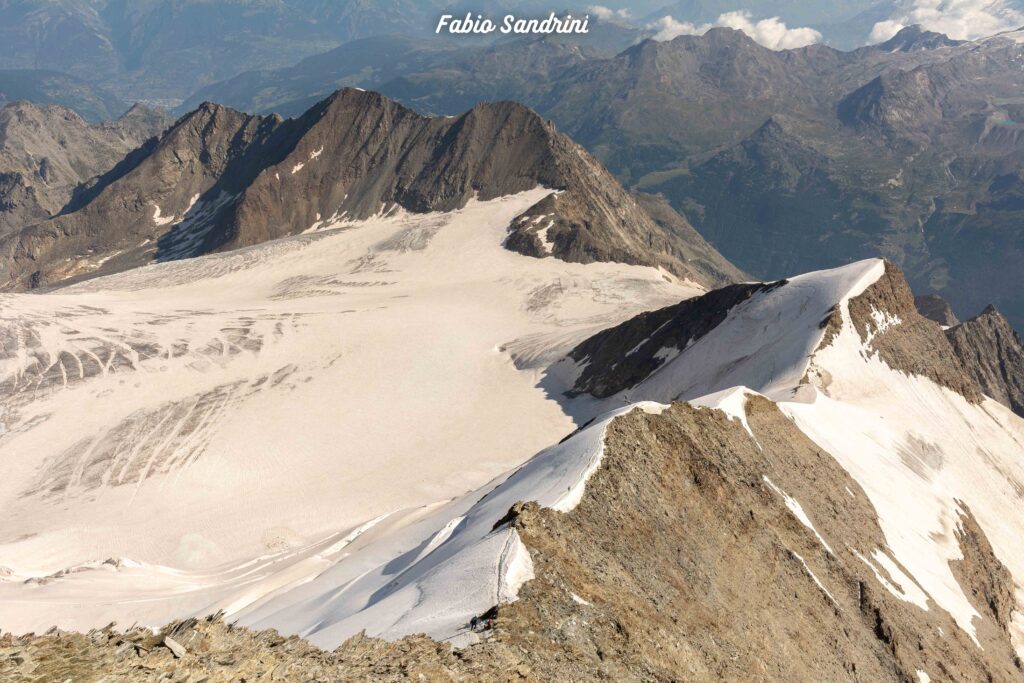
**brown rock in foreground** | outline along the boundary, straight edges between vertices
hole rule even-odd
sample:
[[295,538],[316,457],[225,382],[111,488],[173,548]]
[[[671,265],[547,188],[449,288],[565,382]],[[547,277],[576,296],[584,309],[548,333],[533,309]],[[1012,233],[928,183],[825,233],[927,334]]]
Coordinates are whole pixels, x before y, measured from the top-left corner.
[[[522,588],[519,601],[482,614],[481,642],[458,651],[418,635],[390,643],[357,635],[329,654],[298,638],[231,627],[216,619],[177,623],[156,636],[143,631],[0,638],[0,676],[6,681],[59,680],[92,681],[233,680],[332,681],[336,680],[715,681],[915,681],[923,671],[933,680],[1016,681],[1024,675],[1010,645],[1006,624],[1006,598],[1014,589],[979,528],[965,511],[957,536],[965,559],[955,571],[983,618],[976,621],[979,646],[932,602],[926,611],[897,598],[880,583],[865,558],[890,553],[867,496],[833,458],[816,447],[767,399],[749,398],[747,413],[753,437],[721,412],[677,404],[658,416],[637,411],[616,419],[608,429],[604,459],[576,510],[564,514],[530,504],[516,506],[509,518],[531,552],[537,577]],[[818,533],[803,525],[788,508],[785,495],[799,502]],[[162,642],[167,635],[188,651],[179,660]]]

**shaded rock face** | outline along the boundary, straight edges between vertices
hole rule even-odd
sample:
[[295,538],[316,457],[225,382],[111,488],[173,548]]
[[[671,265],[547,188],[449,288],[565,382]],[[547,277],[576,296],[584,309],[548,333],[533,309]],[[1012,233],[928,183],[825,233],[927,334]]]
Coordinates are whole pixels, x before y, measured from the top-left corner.
[[[918,313],[908,284],[901,270],[891,262],[885,262],[885,274],[858,296],[849,301],[849,310],[854,326],[863,342],[893,369],[912,375],[927,377],[940,385],[961,394],[969,401],[976,403],[983,400],[981,388],[966,370],[945,339],[940,326]],[[831,340],[826,332],[825,345]]]
[[[230,627],[217,619],[179,622],[155,634],[143,630],[0,638],[0,671],[6,679],[155,680],[166,674],[196,680],[255,680],[261,675],[278,680],[495,680],[748,681],[834,680],[913,681],[924,671],[932,680],[1013,681],[1022,676],[1001,617],[1012,584],[968,512],[960,519],[961,581],[984,609],[978,647],[944,611],[930,604],[927,611],[900,599],[884,587],[865,558],[891,554],[867,496],[833,458],[811,443],[771,402],[755,397],[747,402],[747,417],[752,434],[720,412],[676,404],[658,416],[637,411],[616,419],[609,427],[601,467],[590,479],[580,505],[569,514],[518,503],[500,524],[512,524],[531,553],[536,578],[522,587],[518,602],[496,607],[479,618],[481,641],[458,651],[417,635],[390,643],[357,635],[331,653],[316,650],[300,639]],[[786,495],[798,502],[816,530],[804,526],[788,507]]]
[[167,128],[172,121],[162,112],[139,105],[132,108],[115,121],[99,124],[89,124],[72,110],[56,105],[43,106],[25,102],[16,102],[0,109],[0,236],[57,214],[67,206],[76,190],[112,168],[132,150]]
[[1019,415],[1024,416],[1024,345],[1016,332],[994,306],[990,306],[978,316],[947,330],[945,334],[954,352],[969,374],[980,386],[985,394],[1006,406]]
[[948,302],[940,296],[935,294],[915,296],[914,301],[916,309],[922,316],[947,327],[956,325],[960,322],[957,318]]
[[1013,577],[997,559],[990,544],[970,510],[966,509],[961,515],[956,531],[956,537],[964,558],[951,564],[955,576],[974,606],[983,617],[982,628],[1008,630],[1015,603]]
[[921,130],[937,126],[943,118],[943,111],[939,99],[939,94],[928,70],[922,68],[909,71],[896,71],[881,75],[850,94],[839,102],[837,111],[839,120],[845,125],[864,131],[880,131],[892,139],[911,140],[927,146],[929,136]]
[[583,342],[570,352],[569,358],[584,367],[573,388],[577,394],[588,393],[598,398],[606,398],[638,384],[655,372],[672,355],[686,348],[722,323],[732,308],[760,292],[769,291],[786,283],[781,281],[773,284],[741,284],[731,285],[659,310],[641,314],[617,326],[601,332]]
[[734,282],[749,281],[750,277],[726,259],[700,235],[692,225],[680,214],[676,212],[662,195],[655,195],[642,192],[633,192],[632,196],[648,215],[666,231],[681,238],[682,257],[691,269],[704,277],[704,281],[712,282],[720,286]]
[[[533,256],[550,255],[573,262],[610,261],[663,267],[675,275],[708,285],[730,280],[730,267],[693,234],[672,230],[653,220],[598,162],[526,107],[511,103],[483,103],[458,118],[426,118],[377,94],[351,89],[339,91],[296,119],[251,116],[208,103],[178,121],[157,143],[128,157],[81,198],[74,211],[28,228],[0,241],[0,288],[16,290],[122,270],[154,261],[170,260],[257,244],[267,240],[397,211],[449,211],[463,206],[474,197],[485,200],[542,186],[561,191],[532,208],[511,230],[507,247]],[[541,215],[554,224],[548,233],[554,244],[542,252],[536,234]],[[700,262],[691,268],[691,255]]]

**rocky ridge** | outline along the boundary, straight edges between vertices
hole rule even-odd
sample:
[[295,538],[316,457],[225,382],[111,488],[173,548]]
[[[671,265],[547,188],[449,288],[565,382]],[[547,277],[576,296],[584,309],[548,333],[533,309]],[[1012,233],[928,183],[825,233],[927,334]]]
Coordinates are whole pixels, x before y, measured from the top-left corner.
[[[901,270],[892,263],[885,262],[885,274],[858,296],[849,301],[849,310],[852,321],[866,348],[877,353],[889,367],[907,374],[925,377],[964,396],[969,402],[979,403],[982,399],[982,389],[953,352],[938,325],[918,313],[910,288]],[[824,344],[829,342],[828,331]]]
[[[512,228],[506,246],[522,253],[577,262],[610,261],[662,267],[674,275],[711,287],[731,280],[736,272],[693,233],[685,234],[654,221],[596,160],[527,108],[510,102],[484,103],[456,118],[427,118],[375,93],[345,88],[294,119],[253,116],[208,103],[183,118],[150,147],[136,151],[104,177],[72,211],[0,240],[0,287],[8,291],[56,284],[70,279],[115,272],[140,265],[247,246],[283,236],[341,226],[347,222],[401,211],[451,211],[476,198],[485,200],[543,186],[558,192],[532,208]],[[700,263],[692,268],[687,260],[699,256]]]
[[994,306],[989,306],[978,316],[948,329],[945,333],[954,352],[971,377],[979,384],[985,394],[1005,405],[1019,415],[1024,416],[1024,343],[1006,319]]

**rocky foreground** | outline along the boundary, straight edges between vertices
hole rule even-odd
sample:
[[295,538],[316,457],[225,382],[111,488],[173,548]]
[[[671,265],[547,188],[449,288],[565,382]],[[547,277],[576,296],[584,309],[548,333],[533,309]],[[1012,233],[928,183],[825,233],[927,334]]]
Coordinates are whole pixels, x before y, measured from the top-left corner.
[[519,601],[498,607],[474,620],[481,640],[458,651],[421,635],[388,642],[357,635],[332,652],[318,650],[299,638],[233,627],[216,617],[174,623],[157,634],[140,629],[0,637],[0,678],[6,681],[99,681],[572,680],[662,681],[675,680],[727,680],[1014,681],[1024,676],[1024,670],[1010,643],[1008,628],[1013,602],[1013,581],[966,508],[956,522],[956,537],[963,557],[952,569],[978,613],[976,643],[943,609],[923,609],[900,597],[913,586],[891,587],[864,558],[873,556],[896,583],[902,575],[888,548],[874,509],[858,483],[829,455],[816,446],[770,401],[751,395],[745,404],[748,428],[719,411],[677,403],[658,415],[637,410],[617,418],[606,431],[606,453],[579,506],[569,514],[518,503],[494,528],[512,524],[532,554],[536,578],[521,588]]

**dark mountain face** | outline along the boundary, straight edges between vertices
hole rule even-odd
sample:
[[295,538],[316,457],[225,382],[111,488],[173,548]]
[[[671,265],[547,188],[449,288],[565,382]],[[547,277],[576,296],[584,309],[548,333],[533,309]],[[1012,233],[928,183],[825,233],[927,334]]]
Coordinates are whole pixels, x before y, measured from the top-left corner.
[[[415,212],[458,209],[473,197],[485,200],[542,186],[562,191],[530,209],[513,227],[506,246],[533,256],[553,256],[574,262],[612,261],[665,267],[670,272],[708,285],[731,280],[738,273],[664,205],[658,222],[651,218],[599,163],[529,109],[513,103],[481,104],[459,117],[427,118],[373,92],[341,90],[296,119],[248,115],[208,103],[178,121],[165,135],[133,153],[75,199],[73,211],[25,229],[0,241],[5,258],[2,276],[6,290],[21,289],[125,269],[156,260],[171,260],[254,244],[329,224],[384,214],[401,208]],[[550,246],[539,236],[543,227]]]
[[918,312],[925,317],[945,327],[955,326],[960,322],[956,317],[949,303],[939,296],[933,294],[931,295],[925,295],[915,296],[914,303]]
[[69,109],[55,105],[39,106],[26,102],[19,102],[0,108],[0,235],[9,234],[26,225],[47,219],[57,214],[69,204],[76,190],[84,192],[95,177],[111,169],[131,151],[168,127],[171,121],[163,112],[140,106],[134,107],[115,121],[91,125]]
[[1020,337],[995,307],[989,306],[979,315],[946,331],[946,335],[956,354],[971,375],[983,389],[985,394],[1005,405],[1019,415],[1024,416],[1024,346]]

